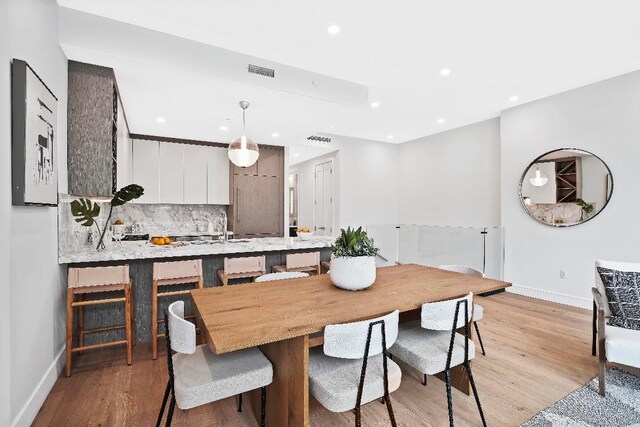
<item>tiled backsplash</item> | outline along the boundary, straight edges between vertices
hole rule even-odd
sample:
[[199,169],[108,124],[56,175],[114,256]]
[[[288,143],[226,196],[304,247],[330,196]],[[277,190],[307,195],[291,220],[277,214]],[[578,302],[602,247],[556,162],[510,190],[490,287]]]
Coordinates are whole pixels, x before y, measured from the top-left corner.
[[[125,225],[128,233],[131,232],[132,225],[136,224],[140,234],[163,235],[176,235],[196,233],[207,230],[210,220],[216,233],[222,231],[223,217],[227,207],[220,205],[184,205],[162,204],[144,204],[128,203],[115,209],[110,222],[120,219]],[[89,228],[82,226],[75,221],[71,213],[70,202],[76,198],[72,196],[61,195],[58,210],[59,248],[62,253],[66,253],[75,249],[88,238]],[[109,209],[109,202],[100,202],[101,210],[100,219],[106,219]]]

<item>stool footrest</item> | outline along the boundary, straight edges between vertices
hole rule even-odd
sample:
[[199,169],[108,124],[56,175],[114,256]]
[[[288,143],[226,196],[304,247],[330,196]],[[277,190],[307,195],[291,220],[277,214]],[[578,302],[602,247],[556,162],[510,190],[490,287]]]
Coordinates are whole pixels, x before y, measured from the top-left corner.
[[74,307],[78,307],[92,305],[104,304],[120,302],[125,302],[127,298],[123,297],[122,297],[117,298],[102,299],[94,300],[89,300],[73,302],[72,305]]
[[116,341],[96,344],[83,346],[81,347],[75,347],[70,351],[75,352],[80,352],[80,351],[96,349],[102,348],[119,345],[126,344],[127,344],[127,340],[119,340],[121,341]]
[[175,291],[161,292],[163,293],[158,292],[157,295],[158,298],[163,297],[173,296],[189,294],[192,291],[190,290],[183,290],[179,291]]
[[115,326],[111,326],[98,328],[88,329],[84,329],[79,332],[83,334],[83,335],[87,334],[94,333],[109,331],[113,330],[126,329],[126,325],[117,325]]

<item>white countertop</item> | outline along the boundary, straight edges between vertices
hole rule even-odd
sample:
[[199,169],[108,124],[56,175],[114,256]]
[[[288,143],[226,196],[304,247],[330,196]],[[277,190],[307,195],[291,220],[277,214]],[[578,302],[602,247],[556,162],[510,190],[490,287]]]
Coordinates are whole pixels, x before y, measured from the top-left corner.
[[315,237],[307,239],[285,237],[287,238],[270,238],[240,239],[246,241],[236,242],[232,240],[226,243],[198,244],[188,243],[183,246],[158,246],[143,242],[129,242],[113,243],[102,252],[88,247],[80,252],[64,254],[59,254],[59,264],[83,263],[127,260],[201,256],[261,252],[299,250],[330,247],[334,241],[334,237]]

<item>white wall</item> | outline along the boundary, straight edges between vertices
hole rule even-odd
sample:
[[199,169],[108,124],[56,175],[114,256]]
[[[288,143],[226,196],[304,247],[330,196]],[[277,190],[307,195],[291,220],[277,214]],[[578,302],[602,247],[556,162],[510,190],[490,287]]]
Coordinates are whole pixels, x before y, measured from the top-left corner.
[[[293,165],[289,169],[289,173],[298,172],[298,188],[299,199],[298,206],[298,227],[305,227],[313,229],[314,221],[315,177],[315,166],[328,161],[334,161],[333,165],[334,179],[333,183],[334,199],[334,229],[337,229],[339,224],[340,200],[339,165],[336,158],[338,153],[334,152]],[[288,192],[288,180],[287,178],[287,194]],[[287,205],[287,212],[289,212],[289,205]]]
[[398,201],[397,193],[398,183],[398,145],[341,136],[332,136],[332,145],[337,151],[296,164],[290,168],[290,172],[299,171],[300,187],[299,226],[304,227],[313,227],[314,166],[330,159],[334,160],[334,200],[338,201],[334,206],[334,233],[348,226],[365,226],[375,224],[396,224]]
[[[639,181],[638,166],[640,151],[640,72],[635,72],[506,110],[501,114],[502,162],[502,222],[506,230],[506,251],[505,278],[518,286],[515,291],[542,298],[587,307],[591,306],[590,289],[594,283],[594,263],[597,258],[639,262],[640,258],[640,233],[637,213],[640,209],[637,187]],[[607,209],[594,219],[578,226],[558,229],[543,225],[531,219],[524,211],[517,196],[518,182],[523,171],[531,161],[544,152],[563,147],[573,147],[585,149],[601,157],[611,168],[614,179],[614,192]],[[568,279],[559,279],[559,269],[567,269]]]
[[496,118],[423,138],[398,145],[398,171],[399,175],[398,198],[398,221],[402,224],[417,224],[463,226],[500,226],[500,120]]
[[[57,220],[56,207],[10,207],[10,197],[2,193],[2,202],[3,215],[8,212],[11,231],[2,235],[8,236],[10,248],[10,269],[5,269],[10,285],[11,372],[10,379],[11,396],[10,403],[12,424],[29,425],[54,382],[61,368],[58,357],[63,349],[65,334],[64,285],[60,278],[62,270],[57,263]],[[8,28],[8,53],[3,51],[2,98],[3,104],[10,91],[10,83],[4,69],[9,67],[9,60],[14,57],[27,61],[59,99],[59,113],[57,153],[60,191],[66,191],[66,183],[67,61],[58,44],[58,8],[55,0],[8,0],[8,13],[3,15],[11,17],[7,26],[2,22],[2,28]],[[7,137],[4,144],[0,144],[4,188],[8,179],[10,148]],[[1,119],[4,124],[8,122],[4,113]],[[9,377],[3,376],[3,385]]]
[[[10,115],[10,70],[8,60],[9,55],[8,30],[8,0],[0,0],[0,58],[2,62],[0,68],[0,125],[0,150],[0,235],[5,236],[9,235],[11,227],[10,221],[11,217],[10,207],[11,203],[11,168],[10,156],[11,150],[9,142],[11,138]],[[3,271],[5,280],[0,281],[0,344],[0,379],[0,426],[9,426],[11,419],[10,393],[11,361],[10,299],[11,293],[10,282],[6,279],[10,270],[10,250],[9,241],[2,239],[0,245],[0,271]]]
[[339,191],[340,201],[339,223],[341,227],[377,224],[393,224],[397,223],[398,191],[398,146],[386,143],[340,136],[332,136],[334,144],[339,150],[336,157],[339,164],[339,176],[335,177],[340,183]]

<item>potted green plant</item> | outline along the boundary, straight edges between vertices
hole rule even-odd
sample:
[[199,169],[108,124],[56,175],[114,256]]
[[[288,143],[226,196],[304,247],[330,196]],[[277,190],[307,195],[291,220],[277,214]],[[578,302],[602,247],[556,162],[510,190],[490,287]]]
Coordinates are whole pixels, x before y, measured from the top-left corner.
[[375,282],[376,276],[375,256],[379,253],[379,248],[376,248],[373,241],[361,227],[353,229],[349,226],[346,230],[342,229],[340,235],[332,246],[332,257],[330,265],[330,276],[333,284],[337,287],[348,290],[360,290],[368,288]]
[[588,219],[589,218],[589,214],[594,210],[594,205],[586,202],[582,199],[578,198],[575,203],[582,208],[582,219],[583,221]]
[[75,221],[86,227],[91,227],[95,225],[99,237],[96,249],[101,250],[105,248],[104,241],[105,233],[112,215],[114,207],[121,206],[130,201],[138,198],[144,194],[144,189],[140,185],[132,184],[122,188],[116,192],[110,202],[110,207],[108,216],[102,228],[100,227],[97,220],[101,210],[99,204],[87,198],[81,198],[72,201],[70,205],[71,211]]

